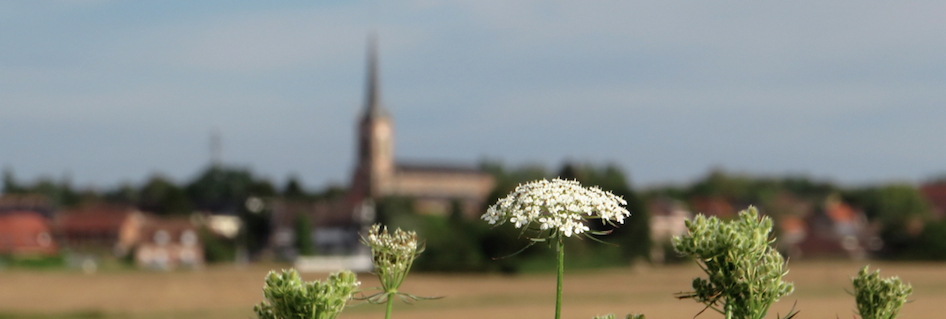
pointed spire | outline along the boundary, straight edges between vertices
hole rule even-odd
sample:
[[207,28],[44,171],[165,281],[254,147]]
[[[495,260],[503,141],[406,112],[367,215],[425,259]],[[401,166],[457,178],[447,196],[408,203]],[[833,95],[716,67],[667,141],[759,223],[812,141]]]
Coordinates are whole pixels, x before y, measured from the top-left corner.
[[365,118],[374,118],[388,115],[381,102],[377,56],[377,34],[373,32],[368,36],[367,69],[366,98],[365,99]]

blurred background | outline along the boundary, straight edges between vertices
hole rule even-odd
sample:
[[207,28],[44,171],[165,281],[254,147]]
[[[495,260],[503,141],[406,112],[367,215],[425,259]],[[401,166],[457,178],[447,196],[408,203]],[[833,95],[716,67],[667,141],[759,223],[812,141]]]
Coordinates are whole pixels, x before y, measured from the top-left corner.
[[[643,297],[665,293],[670,304],[651,311],[669,316],[679,309],[669,294],[687,289],[697,267],[676,255],[668,245],[671,236],[685,233],[684,220],[700,213],[726,219],[752,204],[775,220],[776,246],[817,285],[797,298],[824,303],[824,316],[848,313],[854,302],[842,289],[861,264],[880,263],[928,283],[917,288],[929,302],[903,317],[920,318],[946,296],[946,212],[946,79],[945,4],[917,1],[886,3],[796,1],[791,3],[638,1],[628,3],[543,1],[383,1],[250,3],[217,1],[151,3],[89,0],[0,3],[0,318],[220,318],[249,316],[267,270],[296,267],[313,279],[343,267],[370,272],[370,260],[358,237],[374,222],[417,231],[428,247],[415,266],[420,289],[443,295],[472,294],[471,302],[446,301],[444,306],[418,306],[415,317],[465,314],[464,307],[506,309],[490,317],[521,316],[544,299],[490,297],[495,288],[506,292],[548,281],[555,266],[551,250],[541,244],[504,259],[529,243],[510,227],[491,228],[478,218],[488,206],[523,182],[561,176],[623,195],[633,216],[602,243],[571,240],[566,268],[585,273],[584,283],[660,280],[602,299],[592,291],[574,298],[618,306],[609,310],[575,308],[574,317],[635,310],[621,307],[664,305]],[[442,281],[461,286],[490,283],[475,291],[436,290]],[[512,278],[523,285],[507,287],[489,278]],[[366,308],[351,315],[376,316]]]

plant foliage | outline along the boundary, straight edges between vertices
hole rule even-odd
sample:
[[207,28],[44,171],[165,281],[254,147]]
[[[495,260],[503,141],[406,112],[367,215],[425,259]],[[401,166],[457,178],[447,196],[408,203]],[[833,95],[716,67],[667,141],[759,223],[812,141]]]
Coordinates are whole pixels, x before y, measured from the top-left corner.
[[782,281],[782,277],[788,272],[784,269],[785,261],[781,255],[772,245],[775,239],[771,237],[773,223],[769,217],[759,217],[758,210],[751,206],[746,210],[741,211],[737,220],[726,222],[715,217],[707,218],[701,214],[685,223],[689,234],[672,238],[676,252],[694,258],[709,278],[695,278],[692,284],[694,291],[679,294],[678,298],[684,299],[691,298],[706,305],[706,309],[712,309],[726,316],[727,319],[760,319],[764,318],[770,306],[780,298],[793,292],[793,284]]
[[882,278],[879,275],[879,270],[869,273],[867,265],[859,271],[858,275],[852,278],[852,283],[854,287],[854,293],[858,311],[863,319],[892,319],[896,317],[903,305],[907,302],[907,298],[912,292],[912,285],[903,283],[898,277]]
[[332,319],[337,317],[346,306],[359,285],[355,274],[347,270],[331,274],[325,282],[316,281],[310,282],[303,282],[296,270],[290,269],[277,273],[273,270],[267,275],[263,289],[264,301],[253,308],[259,319]]

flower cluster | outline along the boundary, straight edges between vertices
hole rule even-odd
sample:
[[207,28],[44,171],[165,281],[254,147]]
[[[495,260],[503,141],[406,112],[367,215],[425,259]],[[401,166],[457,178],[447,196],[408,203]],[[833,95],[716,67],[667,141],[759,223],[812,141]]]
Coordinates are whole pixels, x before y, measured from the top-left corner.
[[263,294],[267,302],[261,303],[253,308],[259,319],[282,319],[299,318],[332,319],[337,317],[346,306],[360,283],[357,279],[355,274],[347,270],[332,274],[328,278],[324,283],[319,281],[303,282],[295,269],[289,269],[278,273],[271,271],[266,277]]
[[621,205],[626,205],[626,200],[596,187],[586,188],[576,181],[555,179],[551,181],[540,180],[520,185],[513,192],[490,207],[481,218],[491,224],[513,223],[518,228],[527,228],[536,224],[540,231],[550,230],[553,238],[559,234],[569,237],[589,231],[589,227],[583,223],[583,219],[600,219],[604,222],[613,224],[615,222],[623,224],[624,219],[631,214]]
[[881,278],[878,271],[869,273],[867,265],[859,271],[857,276],[852,278],[853,287],[858,310],[863,319],[894,319],[903,305],[907,302],[907,298],[912,292],[912,285],[903,283],[898,277],[885,278]]
[[701,268],[707,273],[708,279],[695,278],[692,284],[694,291],[680,294],[678,298],[692,298],[725,315],[729,318],[759,319],[763,318],[772,304],[780,298],[793,292],[794,288],[792,283],[785,282],[781,279],[788,271],[784,269],[785,261],[779,252],[771,246],[775,239],[770,239],[773,223],[769,217],[760,217],[757,208],[751,207],[738,213],[740,219],[726,222],[715,217],[707,218],[699,214],[695,219],[686,221],[688,235],[673,237],[673,246],[676,251],[703,264]]
[[371,250],[375,271],[379,278],[385,291],[395,291],[403,281],[409,271],[414,259],[424,250],[419,244],[416,233],[412,231],[403,231],[399,228],[390,234],[385,226],[376,223],[370,229],[367,237],[361,239]]

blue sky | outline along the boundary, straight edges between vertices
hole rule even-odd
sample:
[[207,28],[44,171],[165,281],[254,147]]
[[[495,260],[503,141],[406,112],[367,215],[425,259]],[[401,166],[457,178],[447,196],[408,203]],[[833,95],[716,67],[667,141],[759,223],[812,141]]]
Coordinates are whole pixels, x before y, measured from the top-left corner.
[[474,164],[483,158],[498,159],[511,166],[537,162],[553,168],[567,160],[620,164],[638,185],[684,183],[702,176],[712,167],[764,175],[801,174],[848,184],[919,180],[946,172],[946,19],[946,3],[927,1],[793,1],[787,4],[746,1],[681,2],[673,1],[283,1],[275,4],[244,1],[88,1],[0,2],[0,165],[11,168],[20,180],[70,175],[74,185],[107,188],[122,182],[140,182],[156,172],[186,182],[208,164],[210,132],[221,132],[224,162],[249,168],[280,183],[294,173],[312,188],[347,182],[352,170],[354,124],[363,101],[366,36],[374,30],[379,34],[382,98],[395,119],[397,157],[401,160]]

